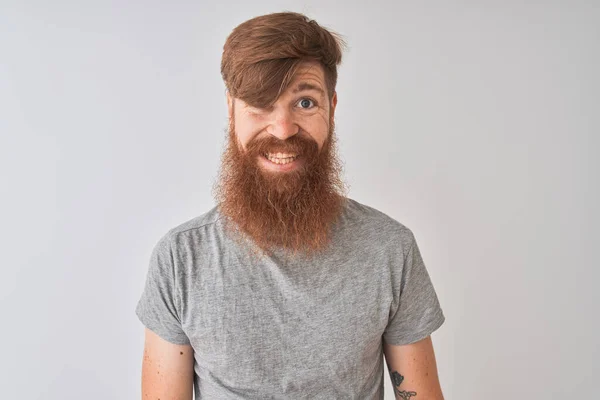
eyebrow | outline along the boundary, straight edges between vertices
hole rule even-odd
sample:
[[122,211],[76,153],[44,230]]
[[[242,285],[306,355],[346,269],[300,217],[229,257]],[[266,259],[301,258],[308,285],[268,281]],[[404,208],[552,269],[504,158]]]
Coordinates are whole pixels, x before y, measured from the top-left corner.
[[310,90],[319,92],[322,96],[326,96],[324,91],[320,86],[316,85],[306,82],[301,82],[293,89],[293,93],[297,93],[303,91],[308,91]]

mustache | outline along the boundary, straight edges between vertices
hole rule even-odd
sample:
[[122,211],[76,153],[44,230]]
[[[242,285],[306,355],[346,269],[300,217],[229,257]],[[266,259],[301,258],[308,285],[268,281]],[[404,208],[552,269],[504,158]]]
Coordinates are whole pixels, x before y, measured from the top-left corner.
[[270,135],[263,138],[257,138],[248,143],[247,148],[247,152],[249,156],[261,155],[268,153],[295,153],[306,156],[315,155],[318,151],[318,145],[316,141],[310,137],[297,134],[284,140],[282,140]]

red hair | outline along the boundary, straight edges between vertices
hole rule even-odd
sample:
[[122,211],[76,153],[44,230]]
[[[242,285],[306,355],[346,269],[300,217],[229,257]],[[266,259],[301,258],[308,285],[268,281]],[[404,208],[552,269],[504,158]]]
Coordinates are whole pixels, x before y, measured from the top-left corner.
[[227,38],[223,50],[221,65],[221,73],[227,89],[231,95],[253,106],[264,108],[271,106],[290,83],[299,64],[305,61],[317,61],[323,67],[329,100],[331,101],[337,82],[337,67],[342,61],[342,48],[345,44],[340,35],[321,27],[318,23],[302,14],[293,12],[282,12],[263,15],[246,21],[236,27]]

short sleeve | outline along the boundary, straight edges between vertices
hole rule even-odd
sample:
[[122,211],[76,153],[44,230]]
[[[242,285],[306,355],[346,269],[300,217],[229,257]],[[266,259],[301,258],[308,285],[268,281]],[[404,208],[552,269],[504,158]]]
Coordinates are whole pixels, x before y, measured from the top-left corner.
[[180,314],[177,283],[175,278],[174,263],[169,233],[161,238],[154,248],[151,255],[144,288],[135,311],[140,321],[149,329],[168,342],[182,345],[191,343],[182,328]]
[[383,336],[386,343],[394,345],[401,345],[413,343],[425,338],[440,327],[445,320],[437,295],[422,258],[414,236],[411,231],[411,244],[408,252],[405,257],[402,269],[400,285],[395,285],[399,290],[397,308],[393,310]]

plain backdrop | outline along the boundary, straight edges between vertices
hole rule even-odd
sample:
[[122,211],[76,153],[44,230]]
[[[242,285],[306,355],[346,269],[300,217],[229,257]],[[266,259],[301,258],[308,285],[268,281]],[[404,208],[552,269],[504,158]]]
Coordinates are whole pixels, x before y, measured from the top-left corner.
[[[143,286],[152,247],[168,229],[205,212],[215,204],[210,190],[218,169],[227,123],[225,94],[219,68],[223,43],[231,30],[246,19],[266,13],[289,10],[302,12],[344,36],[348,44],[339,74],[336,128],[350,197],[385,212],[413,230],[445,313],[446,323],[432,335],[445,399],[474,400],[596,398],[599,370],[599,163],[596,157],[600,143],[600,4],[596,1],[456,1],[452,2],[342,1],[16,1],[1,0],[0,5],[0,202],[2,261],[0,276],[0,390],[2,399],[139,399],[144,329],[133,312]],[[386,371],[386,399],[394,398]]]

